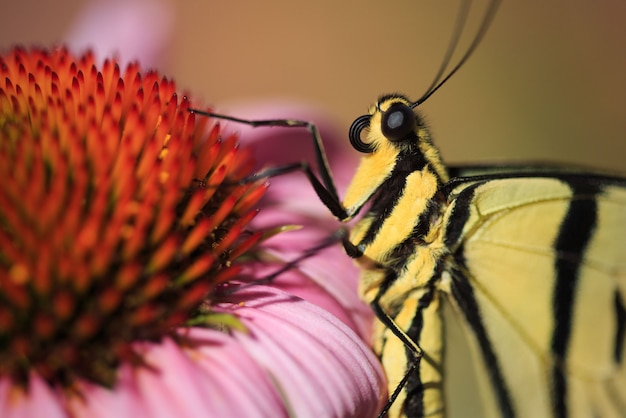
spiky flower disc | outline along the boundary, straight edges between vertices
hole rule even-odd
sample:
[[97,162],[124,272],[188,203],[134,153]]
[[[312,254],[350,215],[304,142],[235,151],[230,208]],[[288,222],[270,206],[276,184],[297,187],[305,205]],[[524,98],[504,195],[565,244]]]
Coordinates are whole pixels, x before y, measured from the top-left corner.
[[0,292],[0,374],[27,386],[29,373],[35,372],[52,385],[68,386],[79,377],[107,386],[114,384],[117,365],[123,361],[142,363],[131,343],[141,340],[156,341],[189,319],[214,288],[238,271],[230,263],[258,240],[259,236],[243,230],[256,212],[251,210],[266,188],[257,184],[233,186],[236,181],[250,174],[252,162],[247,153],[237,147],[234,136],[221,140],[217,124],[207,133],[206,118],[197,120],[187,110],[189,100],[177,98],[174,83],[153,72],[143,72],[133,63],[123,73],[115,62],[107,59],[99,70],[90,54],[77,58],[62,48],[54,51],[14,49],[0,57]]

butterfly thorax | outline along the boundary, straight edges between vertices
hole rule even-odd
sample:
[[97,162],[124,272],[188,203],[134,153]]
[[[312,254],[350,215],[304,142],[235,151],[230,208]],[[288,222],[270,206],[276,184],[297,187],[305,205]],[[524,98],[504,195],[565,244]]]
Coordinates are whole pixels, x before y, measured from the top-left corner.
[[384,135],[381,127],[383,115],[395,105],[406,105],[410,101],[398,96],[386,96],[370,109],[370,121],[366,139],[374,150],[364,155],[344,199],[344,204],[349,213],[355,213],[367,203],[367,211],[353,229],[349,240],[364,254],[358,260],[364,269],[361,281],[361,295],[367,301],[372,301],[383,283],[390,288],[381,303],[390,307],[401,303],[409,292],[426,284],[444,253],[442,233],[442,221],[447,201],[441,190],[448,177],[437,150],[431,143],[429,134],[418,114],[410,113],[415,119],[413,130],[404,138],[391,140]]

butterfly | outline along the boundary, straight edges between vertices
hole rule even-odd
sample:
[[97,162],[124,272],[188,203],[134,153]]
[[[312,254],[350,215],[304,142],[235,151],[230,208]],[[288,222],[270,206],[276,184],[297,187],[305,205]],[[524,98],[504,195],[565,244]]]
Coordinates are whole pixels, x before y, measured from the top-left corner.
[[315,173],[309,164],[297,163],[260,172],[256,178],[304,171],[321,201],[339,221],[358,220],[342,241],[347,254],[362,267],[359,293],[379,318],[374,336],[374,351],[379,355],[387,375],[390,400],[380,416],[443,417],[447,412],[447,390],[464,391],[462,387],[446,388],[449,344],[446,331],[453,320],[466,338],[482,399],[482,417],[626,417],[626,246],[622,241],[626,236],[626,178],[570,168],[520,164],[495,166],[445,166],[418,108],[460,68],[478,45],[494,16],[500,1],[492,1],[476,37],[457,65],[414,102],[402,94],[382,95],[366,114],[356,119],[349,130],[350,143],[362,159],[343,198],[339,197],[317,128],[310,122],[291,120],[250,121],[211,113],[205,114],[255,126],[306,127],[312,134],[320,173]]

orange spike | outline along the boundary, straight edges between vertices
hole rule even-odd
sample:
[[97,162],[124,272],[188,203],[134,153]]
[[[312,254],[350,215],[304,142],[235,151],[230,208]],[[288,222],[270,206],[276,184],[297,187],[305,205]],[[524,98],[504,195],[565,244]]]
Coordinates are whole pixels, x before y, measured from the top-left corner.
[[179,239],[175,236],[171,236],[157,248],[150,259],[147,265],[147,274],[152,274],[162,269],[170,263],[179,250],[180,244]]
[[233,261],[239,257],[244,254],[251,248],[258,243],[260,239],[263,235],[263,233],[259,231],[252,233],[246,238],[237,244],[232,250],[228,256],[228,261]]
[[15,325],[14,323],[15,319],[13,311],[9,309],[5,306],[0,306],[0,334],[6,334],[4,335],[10,334],[12,329]]
[[230,281],[241,274],[243,267],[238,265],[234,265],[226,269],[221,270],[217,277],[215,281],[216,284],[222,284]]
[[211,289],[214,288],[215,284],[205,281],[200,281],[187,288],[185,291],[182,298],[178,300],[177,307],[179,309],[184,309],[186,310],[197,305],[204,300]]
[[122,293],[119,292],[119,290],[111,287],[107,287],[97,296],[98,300],[98,307],[104,316],[105,315],[111,313],[119,307],[123,297]]
[[204,192],[200,190],[193,193],[190,198],[181,217],[179,218],[178,222],[181,226],[186,227],[193,225],[198,214],[206,202],[205,196]]
[[246,194],[238,201],[233,210],[234,212],[239,213],[244,213],[252,209],[253,206],[257,204],[260,199],[262,198],[269,187],[269,183],[265,183],[251,186]]
[[65,290],[61,290],[56,292],[53,297],[52,302],[52,313],[57,316],[61,320],[66,320],[73,313],[76,306],[76,299],[72,294]]
[[257,212],[253,211],[249,212],[243,216],[232,226],[228,232],[216,246],[214,246],[213,251],[217,254],[222,254],[220,253],[225,252],[236,239],[241,236],[242,232],[247,224],[256,216]]
[[192,229],[188,235],[181,248],[181,253],[188,255],[204,242],[206,241],[213,228],[212,227],[212,223],[209,219],[205,218],[199,221]]
[[204,196],[204,200],[207,201],[212,198],[218,189],[217,185],[218,187],[224,181],[226,174],[227,170],[225,166],[220,166],[205,180],[206,184],[206,187]]
[[155,218],[155,223],[153,224],[153,228],[150,235],[150,240],[154,245],[161,241],[167,232],[171,230],[174,224],[175,215],[174,211],[167,207],[161,207],[159,213]]
[[156,297],[164,291],[170,283],[170,279],[168,275],[164,274],[159,274],[149,277],[145,285],[142,287],[140,296],[143,302],[144,301],[150,300]]
[[141,278],[141,272],[143,267],[136,263],[130,262],[126,262],[118,271],[116,275],[113,279],[112,284],[117,288],[123,291],[129,289],[136,284]]
[[182,273],[180,277],[176,279],[176,284],[181,285],[191,282],[195,280],[200,276],[208,271],[212,267],[216,260],[213,255],[213,254],[209,253],[205,255],[196,259],[190,267],[189,267]]
[[34,323],[34,331],[39,338],[46,339],[52,336],[55,331],[56,331],[56,327],[53,318],[50,317],[48,313],[43,312],[39,312],[35,314]]
[[159,309],[154,306],[146,304],[140,306],[136,311],[132,313],[129,319],[130,324],[137,326],[141,326],[151,322],[155,320],[158,316]]
[[42,297],[47,297],[49,294],[53,285],[51,276],[53,268],[53,259],[54,255],[52,254],[53,250],[51,247],[40,245],[37,251],[37,257],[35,263],[35,269],[33,273],[33,277],[30,284],[35,292]]
[[75,320],[72,328],[70,331],[74,338],[76,338],[79,340],[86,340],[93,336],[97,331],[99,329],[100,321],[91,313],[84,312]]
[[227,196],[215,213],[210,217],[211,223],[211,229],[215,228],[224,221],[231,211],[238,198],[235,194],[230,194],[232,195]]

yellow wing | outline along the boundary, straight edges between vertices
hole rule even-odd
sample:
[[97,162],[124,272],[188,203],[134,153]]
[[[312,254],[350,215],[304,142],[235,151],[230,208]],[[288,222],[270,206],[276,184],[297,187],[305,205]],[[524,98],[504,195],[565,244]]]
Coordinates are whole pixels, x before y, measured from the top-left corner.
[[613,178],[575,174],[554,175],[545,173],[531,176],[527,173],[512,179],[510,175],[490,175],[450,182],[448,193],[452,202],[446,214],[446,244],[451,251],[442,285],[460,316],[474,356],[487,416],[548,417],[626,417],[626,368],[624,364],[626,319],[626,181]]

